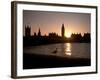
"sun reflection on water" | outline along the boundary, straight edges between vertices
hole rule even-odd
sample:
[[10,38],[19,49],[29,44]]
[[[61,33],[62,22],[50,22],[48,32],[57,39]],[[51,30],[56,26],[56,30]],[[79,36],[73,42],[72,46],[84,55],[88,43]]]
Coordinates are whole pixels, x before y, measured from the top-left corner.
[[71,50],[71,43],[66,43],[66,50],[65,54],[68,56],[71,56],[72,55]]

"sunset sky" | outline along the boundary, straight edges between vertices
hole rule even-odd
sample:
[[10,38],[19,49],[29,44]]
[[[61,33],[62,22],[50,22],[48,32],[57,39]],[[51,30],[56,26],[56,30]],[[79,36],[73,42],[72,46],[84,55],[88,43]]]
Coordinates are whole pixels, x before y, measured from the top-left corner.
[[23,31],[24,33],[23,34],[25,35],[25,25],[27,25],[31,26],[31,35],[33,35],[35,31],[37,33],[39,28],[40,28],[42,35],[46,35],[44,34],[48,35],[48,33],[54,32],[58,34],[59,35],[61,35],[61,28],[62,24],[64,24],[65,30],[65,35],[68,35],[72,33],[81,33],[83,36],[83,33],[89,32],[90,34],[90,28],[91,24],[90,26],[91,22],[90,24],[91,17],[90,17],[91,15],[87,13],[78,13],[62,12],[53,12],[49,11],[51,12],[43,11],[35,11],[23,10],[23,27],[24,25]]

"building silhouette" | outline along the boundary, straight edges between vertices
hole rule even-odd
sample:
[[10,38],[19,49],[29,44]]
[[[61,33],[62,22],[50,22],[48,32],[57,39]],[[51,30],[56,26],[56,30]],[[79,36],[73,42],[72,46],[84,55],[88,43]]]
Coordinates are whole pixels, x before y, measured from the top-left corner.
[[91,37],[90,33],[84,33],[83,40],[86,42],[90,42],[91,41]]
[[64,24],[62,24],[61,31],[62,38],[66,37],[65,36],[65,31]]
[[58,37],[58,34],[54,32],[50,33],[49,32],[49,37],[54,37],[52,38],[57,37]]
[[31,36],[31,26],[30,28],[27,24],[27,26],[25,26],[25,36],[27,37]]
[[39,27],[38,34],[38,36],[41,36],[41,32]]
[[38,32],[36,33],[35,31],[33,36],[32,34],[31,36],[31,27],[27,25],[26,27],[25,25],[25,36],[23,36],[23,45],[26,46],[32,46],[43,45],[48,44],[63,43],[68,43],[66,42],[70,43],[68,42],[73,43],[90,43],[91,41],[91,37],[90,33],[84,33],[83,37],[81,33],[72,33],[70,38],[65,37],[65,29],[64,24],[62,24],[61,29],[61,36],[56,33],[57,32],[51,32],[47,34],[49,35],[44,34],[46,35],[42,35],[41,32],[40,28],[38,28]]
[[37,32],[34,32],[34,36],[37,36],[36,33]]

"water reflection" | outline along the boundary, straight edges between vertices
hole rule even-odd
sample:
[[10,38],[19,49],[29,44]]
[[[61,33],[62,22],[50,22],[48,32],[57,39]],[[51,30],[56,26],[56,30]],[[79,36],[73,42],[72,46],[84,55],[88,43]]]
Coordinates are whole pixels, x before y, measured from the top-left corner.
[[66,55],[71,56],[72,55],[71,50],[71,43],[66,43],[66,47],[65,52]]
[[[60,43],[56,44],[51,44],[47,45],[35,46],[31,47],[33,46],[29,47],[25,47],[23,51],[25,52],[23,53],[36,54],[51,55],[60,56],[64,57],[77,58],[75,57],[84,58],[91,58],[91,56],[90,52],[91,54],[90,50],[91,52],[90,48],[90,46],[91,48],[90,43]],[[55,51],[55,52],[52,51],[56,50]],[[57,51],[56,49],[57,47]],[[53,54],[54,53],[56,54]]]

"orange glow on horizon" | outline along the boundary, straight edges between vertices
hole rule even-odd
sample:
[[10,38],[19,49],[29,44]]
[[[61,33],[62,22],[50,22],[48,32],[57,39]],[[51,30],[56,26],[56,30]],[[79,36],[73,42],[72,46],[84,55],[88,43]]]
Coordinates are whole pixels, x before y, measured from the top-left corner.
[[65,37],[70,38],[71,36],[71,32],[65,32]]

